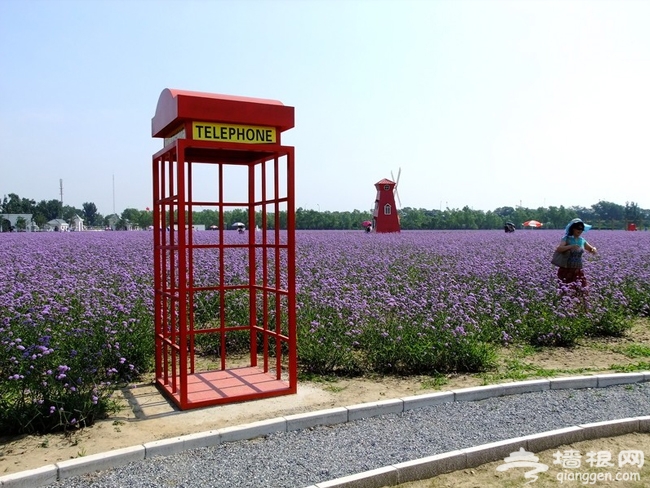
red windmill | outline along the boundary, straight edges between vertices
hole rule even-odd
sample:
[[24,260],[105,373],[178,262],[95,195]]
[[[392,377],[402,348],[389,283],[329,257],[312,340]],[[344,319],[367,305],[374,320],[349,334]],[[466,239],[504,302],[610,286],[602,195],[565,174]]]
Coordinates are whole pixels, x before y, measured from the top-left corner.
[[400,223],[397,208],[395,201],[396,196],[399,202],[399,195],[397,192],[397,187],[402,168],[398,172],[397,181],[392,181],[384,178],[375,184],[377,191],[373,213],[373,228],[375,232],[382,233],[400,232]]

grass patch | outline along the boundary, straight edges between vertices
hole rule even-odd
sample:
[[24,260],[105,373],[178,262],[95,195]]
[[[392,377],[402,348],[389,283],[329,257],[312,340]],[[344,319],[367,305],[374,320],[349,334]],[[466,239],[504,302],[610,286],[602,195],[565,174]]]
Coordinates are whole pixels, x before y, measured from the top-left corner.
[[437,390],[441,388],[449,383],[449,379],[443,375],[434,375],[423,380],[421,384],[421,389],[433,389]]
[[593,368],[547,368],[536,364],[532,362],[525,362],[518,358],[504,358],[500,370],[484,373],[479,375],[485,385],[506,381],[520,381],[530,379],[535,379],[562,376],[565,375],[575,375],[588,373],[597,371]]
[[631,344],[622,348],[618,351],[626,356],[632,358],[646,357],[650,357],[650,346],[645,344],[640,344],[634,343],[636,344]]
[[624,365],[618,364],[613,364],[609,369],[615,372],[633,372],[646,371],[650,371],[650,362],[640,361],[642,362],[638,362]]

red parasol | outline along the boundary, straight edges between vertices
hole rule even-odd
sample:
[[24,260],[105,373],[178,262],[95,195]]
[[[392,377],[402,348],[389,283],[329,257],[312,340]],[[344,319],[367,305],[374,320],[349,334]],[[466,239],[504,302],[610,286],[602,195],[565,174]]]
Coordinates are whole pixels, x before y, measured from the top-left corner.
[[533,227],[538,228],[542,227],[543,224],[538,221],[534,220],[530,220],[525,222],[522,224],[526,227]]

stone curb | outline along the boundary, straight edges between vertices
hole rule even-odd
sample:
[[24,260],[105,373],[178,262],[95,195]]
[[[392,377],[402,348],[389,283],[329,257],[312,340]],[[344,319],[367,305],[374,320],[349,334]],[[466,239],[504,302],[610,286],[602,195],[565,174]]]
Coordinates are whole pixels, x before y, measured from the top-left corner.
[[[501,396],[534,392],[550,389],[572,389],[593,388],[650,381],[650,372],[643,372],[534,380],[467,388],[335,408],[287,416],[246,424],[150,442],[141,445],[90,455],[0,477],[0,488],[36,488],[64,479],[156,456],[165,456],[195,448],[215,446],[227,442],[251,439],[275,433],[306,429],[321,425],[330,425],[444,403],[458,401],[474,401]],[[370,488],[418,480],[470,466],[485,463],[487,459],[498,460],[500,455],[516,443],[525,441],[527,450],[539,451],[579,440],[611,436],[610,432],[650,432],[650,416],[578,426],[446,453],[317,484],[308,488]]]
[[650,417],[631,418],[576,426],[482,445],[466,449],[453,451],[402,463],[375,470],[348,476],[310,486],[306,488],[371,488],[389,486],[431,478],[443,474],[470,468],[475,468],[481,465],[501,460],[522,448],[533,453],[581,441],[616,436],[636,432],[650,432]]
[[55,483],[58,479],[58,469],[56,465],[51,464],[42,467],[22,472],[18,472],[3,476],[0,479],[0,486],[4,487],[19,488],[30,488]]
[[123,465],[131,462],[145,459],[145,447],[140,445],[96,454],[55,463],[58,469],[58,479],[61,480],[95,471]]

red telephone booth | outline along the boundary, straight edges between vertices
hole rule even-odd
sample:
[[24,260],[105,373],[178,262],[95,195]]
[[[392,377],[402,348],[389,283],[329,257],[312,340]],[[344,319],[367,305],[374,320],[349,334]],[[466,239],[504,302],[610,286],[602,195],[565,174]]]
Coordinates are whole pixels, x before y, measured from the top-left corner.
[[375,232],[382,233],[400,232],[400,223],[394,196],[396,183],[387,179],[383,179],[375,184],[377,190],[373,213],[373,227]]
[[[152,125],[152,136],[164,138],[164,147],[153,156],[154,275],[156,369],[156,384],[181,409],[186,409],[296,393],[297,379],[295,292],[295,234],[294,147],[280,145],[281,133],[294,126],[294,109],[277,101],[166,89],[160,95]],[[193,212],[214,211],[216,230],[194,231]],[[236,209],[244,214],[247,231],[241,234],[225,218],[225,212]]]

